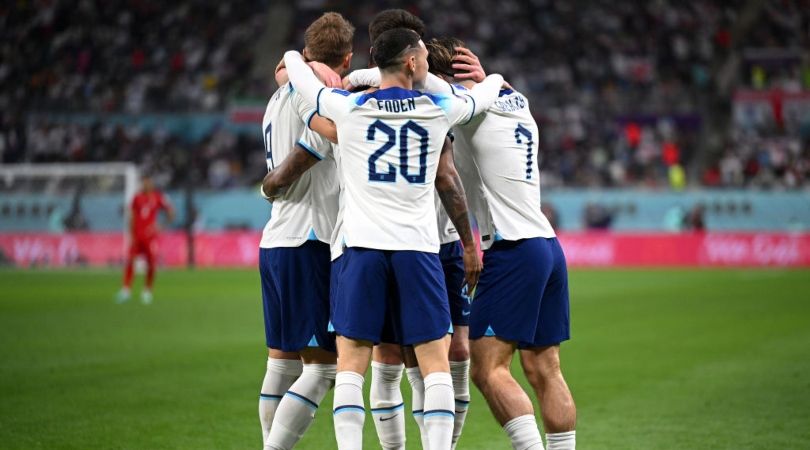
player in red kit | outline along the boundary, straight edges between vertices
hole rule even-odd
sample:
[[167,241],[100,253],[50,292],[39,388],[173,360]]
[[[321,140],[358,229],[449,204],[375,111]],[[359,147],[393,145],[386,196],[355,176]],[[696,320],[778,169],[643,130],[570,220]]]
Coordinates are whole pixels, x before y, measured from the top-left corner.
[[165,210],[170,224],[174,219],[174,210],[167,197],[154,188],[153,182],[149,176],[143,176],[142,181],[142,187],[140,192],[134,197],[130,206],[130,247],[124,274],[123,286],[116,297],[119,304],[130,299],[134,260],[139,254],[145,257],[147,264],[147,271],[144,289],[141,294],[141,299],[144,304],[150,304],[152,300],[152,288],[156,266],[156,248],[158,232],[157,216],[160,210]]

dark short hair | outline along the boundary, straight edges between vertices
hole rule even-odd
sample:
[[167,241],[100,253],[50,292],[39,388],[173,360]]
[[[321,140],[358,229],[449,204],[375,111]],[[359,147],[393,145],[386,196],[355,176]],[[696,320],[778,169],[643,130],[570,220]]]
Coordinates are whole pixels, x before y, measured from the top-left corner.
[[452,67],[454,57],[457,53],[455,47],[466,47],[465,43],[460,39],[452,37],[433,38],[425,44],[429,53],[428,58],[429,67],[431,73],[444,75],[453,77],[459,72]]
[[426,28],[424,22],[419,18],[413,14],[403,9],[388,9],[377,14],[372,20],[369,25],[369,34],[370,42],[373,44],[382,33],[398,28],[404,28],[412,30],[418,34],[420,38],[424,36]]
[[417,48],[420,38],[418,34],[412,30],[404,28],[396,28],[382,33],[374,42],[372,56],[377,65],[381,71],[393,68],[402,63],[401,57],[404,51]]
[[332,67],[339,65],[347,54],[351,53],[354,28],[351,23],[338,13],[332,12],[327,12],[311,24],[305,32],[305,45],[308,57],[312,60],[320,62]]

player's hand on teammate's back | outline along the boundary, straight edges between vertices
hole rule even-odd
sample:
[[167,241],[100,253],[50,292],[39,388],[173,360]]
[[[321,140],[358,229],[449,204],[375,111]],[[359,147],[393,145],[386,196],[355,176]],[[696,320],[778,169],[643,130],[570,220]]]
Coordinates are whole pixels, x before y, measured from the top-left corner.
[[478,83],[483,82],[486,77],[486,74],[478,58],[473,52],[466,48],[462,47],[457,47],[454,49],[458,52],[453,59],[455,62],[452,66],[453,69],[464,71],[464,73],[458,73],[455,78],[462,79],[470,79]]
[[308,63],[317,77],[323,82],[325,86],[333,88],[343,88],[343,83],[341,77],[327,65],[319,62],[314,61]]
[[465,273],[465,280],[468,286],[468,292],[472,292],[477,284],[483,268],[483,262],[480,254],[475,245],[468,247],[464,247],[463,258]]

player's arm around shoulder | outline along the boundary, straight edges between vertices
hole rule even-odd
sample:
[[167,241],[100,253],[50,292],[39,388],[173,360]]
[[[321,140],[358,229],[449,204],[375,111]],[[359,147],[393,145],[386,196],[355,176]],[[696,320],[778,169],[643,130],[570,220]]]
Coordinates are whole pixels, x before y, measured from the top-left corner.
[[[501,88],[503,84],[503,77],[497,73],[486,77],[484,81],[476,85],[471,90],[465,90],[462,95],[456,94],[437,94],[433,96],[444,111],[451,127],[459,125],[466,125],[476,116],[488,110],[493,103],[498,97]],[[441,81],[449,86],[446,82]]]
[[334,122],[319,115],[320,114],[315,113],[310,120],[308,124],[309,128],[322,136],[334,144],[338,143],[337,129]]
[[367,69],[361,69],[353,71],[343,78],[343,89],[350,91],[354,91],[362,87],[379,87],[381,79],[381,75],[378,68],[371,68]]
[[320,161],[320,160],[300,144],[296,144],[295,149],[280,165],[266,175],[263,180],[260,190],[260,194],[271,203],[285,193],[288,187],[301,177],[306,171]]
[[304,61],[300,53],[292,50],[285,53],[284,59],[291,81],[304,100],[315,108],[319,115],[333,121],[339,125],[341,120],[345,119],[351,110],[351,93],[342,89],[326,87],[314,74],[310,68]]
[[504,82],[503,77],[499,74],[493,74],[487,76],[484,81],[476,85],[468,91],[468,95],[473,101],[473,109],[472,116],[477,115],[489,109],[492,104],[497,99]]
[[[316,61],[311,61],[307,63],[312,69],[318,79],[328,87],[333,87],[338,88],[342,87],[342,81],[339,75],[327,65]],[[277,84],[281,86],[289,82],[289,77],[283,58],[275,68],[275,73],[274,77]]]

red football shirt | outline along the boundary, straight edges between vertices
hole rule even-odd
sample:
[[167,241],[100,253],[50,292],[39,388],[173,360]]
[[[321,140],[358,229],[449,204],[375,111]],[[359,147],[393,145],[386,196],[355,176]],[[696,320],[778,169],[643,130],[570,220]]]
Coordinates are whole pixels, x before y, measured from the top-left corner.
[[158,213],[161,209],[166,210],[171,206],[165,196],[160,191],[153,191],[149,193],[143,192],[139,193],[133,198],[131,206],[131,211],[133,219],[133,233],[136,238],[141,239],[149,239],[153,237],[157,234],[157,229],[156,225]]

